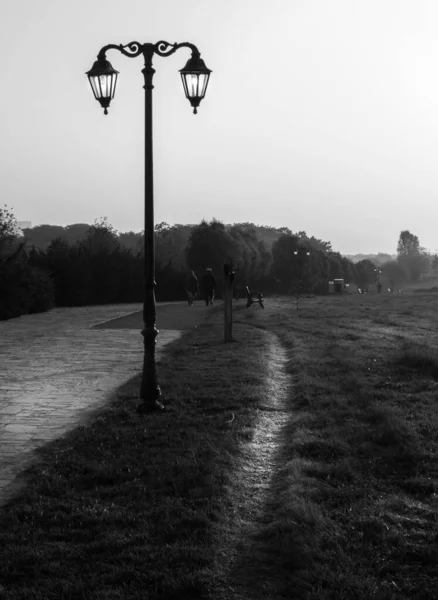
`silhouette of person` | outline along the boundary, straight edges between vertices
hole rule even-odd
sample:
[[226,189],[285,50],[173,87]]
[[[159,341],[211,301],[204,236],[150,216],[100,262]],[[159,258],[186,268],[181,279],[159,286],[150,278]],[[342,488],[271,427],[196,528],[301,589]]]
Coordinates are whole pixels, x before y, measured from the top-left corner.
[[198,292],[198,280],[193,270],[189,274],[186,280],[186,290],[188,301],[188,306],[193,306],[194,301],[196,296]]
[[215,295],[216,281],[213,273],[211,268],[207,268],[204,274],[201,279],[201,287],[203,291],[205,301],[207,306],[213,304],[214,296]]

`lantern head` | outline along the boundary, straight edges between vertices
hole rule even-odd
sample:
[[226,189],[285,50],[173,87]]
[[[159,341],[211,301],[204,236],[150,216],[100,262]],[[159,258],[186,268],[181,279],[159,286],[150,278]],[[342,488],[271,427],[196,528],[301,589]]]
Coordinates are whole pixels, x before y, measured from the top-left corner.
[[110,102],[114,97],[118,74],[119,72],[114,69],[109,61],[108,61],[103,57],[99,57],[90,70],[86,73],[88,77],[93,93],[96,99],[104,109],[104,114],[108,114],[108,109]]
[[211,70],[207,68],[203,60],[201,59],[199,54],[192,54],[192,56],[187,62],[184,68],[180,70],[183,85],[185,94],[191,105],[194,109],[194,114],[197,114],[197,108],[205,95],[210,76]]

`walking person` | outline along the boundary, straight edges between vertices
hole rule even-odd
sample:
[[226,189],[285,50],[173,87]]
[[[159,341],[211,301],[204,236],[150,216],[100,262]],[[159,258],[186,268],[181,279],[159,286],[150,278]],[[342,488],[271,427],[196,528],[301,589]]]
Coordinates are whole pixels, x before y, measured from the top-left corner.
[[188,301],[188,306],[193,306],[195,298],[198,293],[198,280],[193,270],[189,274],[186,280],[186,290]]
[[206,271],[202,277],[201,282],[201,287],[203,291],[205,301],[207,306],[213,304],[214,296],[215,295],[216,281],[213,273],[211,268],[207,268]]

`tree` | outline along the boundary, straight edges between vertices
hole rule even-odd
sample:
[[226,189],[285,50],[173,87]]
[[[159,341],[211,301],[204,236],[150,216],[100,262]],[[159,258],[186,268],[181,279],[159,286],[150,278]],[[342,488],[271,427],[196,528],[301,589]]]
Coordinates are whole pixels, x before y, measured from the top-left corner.
[[51,242],[45,252],[43,251],[32,251],[31,256],[32,263],[39,267],[46,269],[50,273],[55,285],[55,300],[57,306],[76,306],[82,304],[81,297],[85,292],[86,285],[84,279],[84,272],[85,266],[79,265],[78,254],[78,248],[73,249],[64,238],[59,237]]
[[412,281],[419,279],[423,268],[423,253],[417,236],[413,234],[408,230],[403,230],[400,234],[397,247],[397,262],[406,274],[408,279]]
[[328,255],[329,267],[329,271],[328,275],[330,280],[339,279],[343,279],[343,271],[342,258],[340,254],[335,252],[329,252]]
[[32,228],[23,228],[23,234],[27,244],[34,247],[37,249],[45,250],[54,239],[59,238],[63,238],[65,234],[65,229],[61,226],[42,224],[44,225],[39,225]]
[[309,250],[309,246],[300,246],[294,252],[294,259],[296,262],[297,276],[292,282],[290,290],[295,296],[296,300],[296,308],[298,311],[299,305],[299,301],[303,293],[307,293],[314,292],[319,289],[324,291],[326,288],[327,278],[327,274],[329,267],[329,262],[326,255],[322,252],[317,250],[315,251]]
[[230,227],[229,231],[239,248],[239,262],[233,265],[236,271],[235,285],[241,287],[246,284],[251,288],[259,283],[260,279],[269,272],[271,254],[267,249],[263,241],[258,236],[255,227],[249,224],[238,224]]
[[303,291],[313,291],[317,284],[319,277],[319,273],[317,268],[318,262],[316,258],[316,254],[310,251],[301,238],[294,234],[290,235],[285,234],[281,236],[273,246],[272,251],[272,273],[279,283],[281,293],[292,293],[297,299],[297,309],[299,299]]
[[389,284],[390,288],[390,292],[393,293],[396,286],[403,282],[406,278],[406,274],[397,261],[388,261],[382,265],[382,275],[388,279]]
[[81,246],[88,249],[91,254],[95,255],[103,253],[110,253],[120,249],[120,243],[117,232],[112,225],[108,223],[107,218],[105,217],[100,219],[96,219],[92,226],[89,227],[84,238],[80,243]]
[[89,304],[103,304],[119,301],[121,290],[122,275],[124,267],[123,254],[117,232],[105,217],[95,221],[88,231],[85,237],[77,246],[79,254],[79,262],[83,265],[82,269],[84,277],[87,277],[84,287],[89,299]]
[[223,270],[223,264],[231,260],[234,266],[238,266],[242,264],[242,259],[243,249],[236,240],[225,227],[226,226],[222,223],[214,219],[210,222],[202,221],[198,226],[194,227],[189,238],[186,251],[187,267],[201,273],[207,268],[212,268],[216,278],[221,277]]
[[354,264],[346,257],[341,256],[340,260],[342,271],[342,276],[345,283],[351,283],[355,278],[355,273],[356,273]]
[[356,277],[356,283],[358,286],[368,292],[368,287],[375,279],[375,264],[369,260],[365,259],[360,261],[355,265]]
[[28,313],[45,311],[52,307],[54,300],[53,284],[47,274],[40,270],[32,267],[29,263],[25,247],[26,243],[18,237],[19,229],[15,218],[11,211],[6,207],[0,209],[0,319],[7,319]]
[[143,252],[144,246],[144,236],[143,232],[138,233],[131,231],[123,233],[119,233],[119,239],[121,246],[131,251],[135,255]]
[[18,235],[19,230],[17,222],[14,215],[5,204],[4,208],[0,208],[0,261],[9,261],[14,259],[23,249],[25,244],[19,242]]
[[[304,241],[314,249],[327,253],[332,252],[331,242],[322,240],[313,236],[309,237],[305,231],[300,231],[297,235]],[[340,257],[340,253],[335,253],[338,254]]]
[[417,255],[420,253],[420,249],[419,238],[407,230],[403,230],[400,234],[397,247],[397,252],[398,256],[408,256]]
[[372,262],[377,265],[375,266],[380,266],[380,267],[384,264],[393,260],[393,256],[389,254],[385,253],[378,253],[378,254],[374,256]]
[[83,223],[76,223],[74,224],[68,225],[64,227],[64,234],[60,237],[63,237],[71,246],[81,241],[85,237],[88,232],[90,225]]
[[10,236],[14,237],[17,236],[19,231],[18,224],[12,212],[4,204],[4,208],[0,208],[0,239],[2,239],[6,236]]
[[67,240],[66,241],[71,245],[83,240],[91,225],[82,223],[80,223],[64,226],[51,225],[45,224],[23,229],[23,234],[28,244],[39,250],[46,250],[52,241],[58,238]]
[[432,259],[432,263],[431,265],[435,275],[437,275],[438,273],[438,255],[436,254],[435,254]]

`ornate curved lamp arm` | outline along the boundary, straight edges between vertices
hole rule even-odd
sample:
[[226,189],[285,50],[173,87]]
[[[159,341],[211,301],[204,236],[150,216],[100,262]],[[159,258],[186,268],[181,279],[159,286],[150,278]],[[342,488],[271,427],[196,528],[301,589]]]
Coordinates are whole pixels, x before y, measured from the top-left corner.
[[100,50],[98,55],[98,59],[105,59],[106,53],[109,50],[114,49],[119,51],[126,56],[131,57],[137,57],[143,53],[143,45],[135,41],[128,44],[124,45],[109,44],[105,46]]
[[[197,47],[193,44],[188,42],[176,43],[171,43],[161,40],[154,44],[150,43],[141,44],[137,40],[124,45],[108,44],[101,48],[98,55],[98,59],[91,70],[87,72],[96,98],[104,109],[104,113],[108,114],[108,106],[114,95],[118,73],[106,59],[107,50],[116,50],[128,57],[134,58],[143,55],[145,67],[142,71],[145,78],[145,89],[153,89],[152,80],[154,72],[152,64],[154,54],[163,57],[168,57],[181,48],[187,48],[191,50],[191,57],[180,72],[185,94],[191,105],[195,115],[199,105],[205,94],[211,72],[206,66]],[[106,78],[111,78],[111,87],[105,86]]]
[[106,56],[106,52],[113,49],[117,50],[126,56],[133,58],[144,54],[154,53],[162,57],[166,57],[171,55],[181,48],[187,47],[187,48],[191,49],[193,56],[200,56],[200,52],[195,45],[188,42],[178,43],[170,43],[162,40],[154,44],[141,44],[136,41],[131,42],[125,45],[108,44],[99,51],[98,59],[104,60]]
[[154,53],[162,57],[168,57],[181,48],[187,48],[191,50],[191,57],[183,68],[179,70],[183,85],[185,94],[191,105],[195,114],[200,103],[205,95],[211,71],[205,64],[197,47],[193,44],[188,42],[176,43],[171,43],[161,40],[154,44],[150,43],[141,44],[137,41],[133,41],[127,44],[108,44],[101,48],[97,56],[97,60],[91,70],[87,72],[94,95],[104,109],[104,114],[108,114],[108,108],[115,92],[118,73],[106,58],[106,53],[110,50],[116,50],[128,57],[133,58],[143,55],[144,63],[143,73],[145,80],[144,89],[153,89],[152,80],[155,71],[152,65]]
[[200,56],[200,52],[195,45],[187,42],[171,44],[165,41],[158,41],[154,46],[154,52],[160,56],[166,57],[171,55],[179,49],[185,47],[191,49],[192,55],[196,56],[196,55]]

